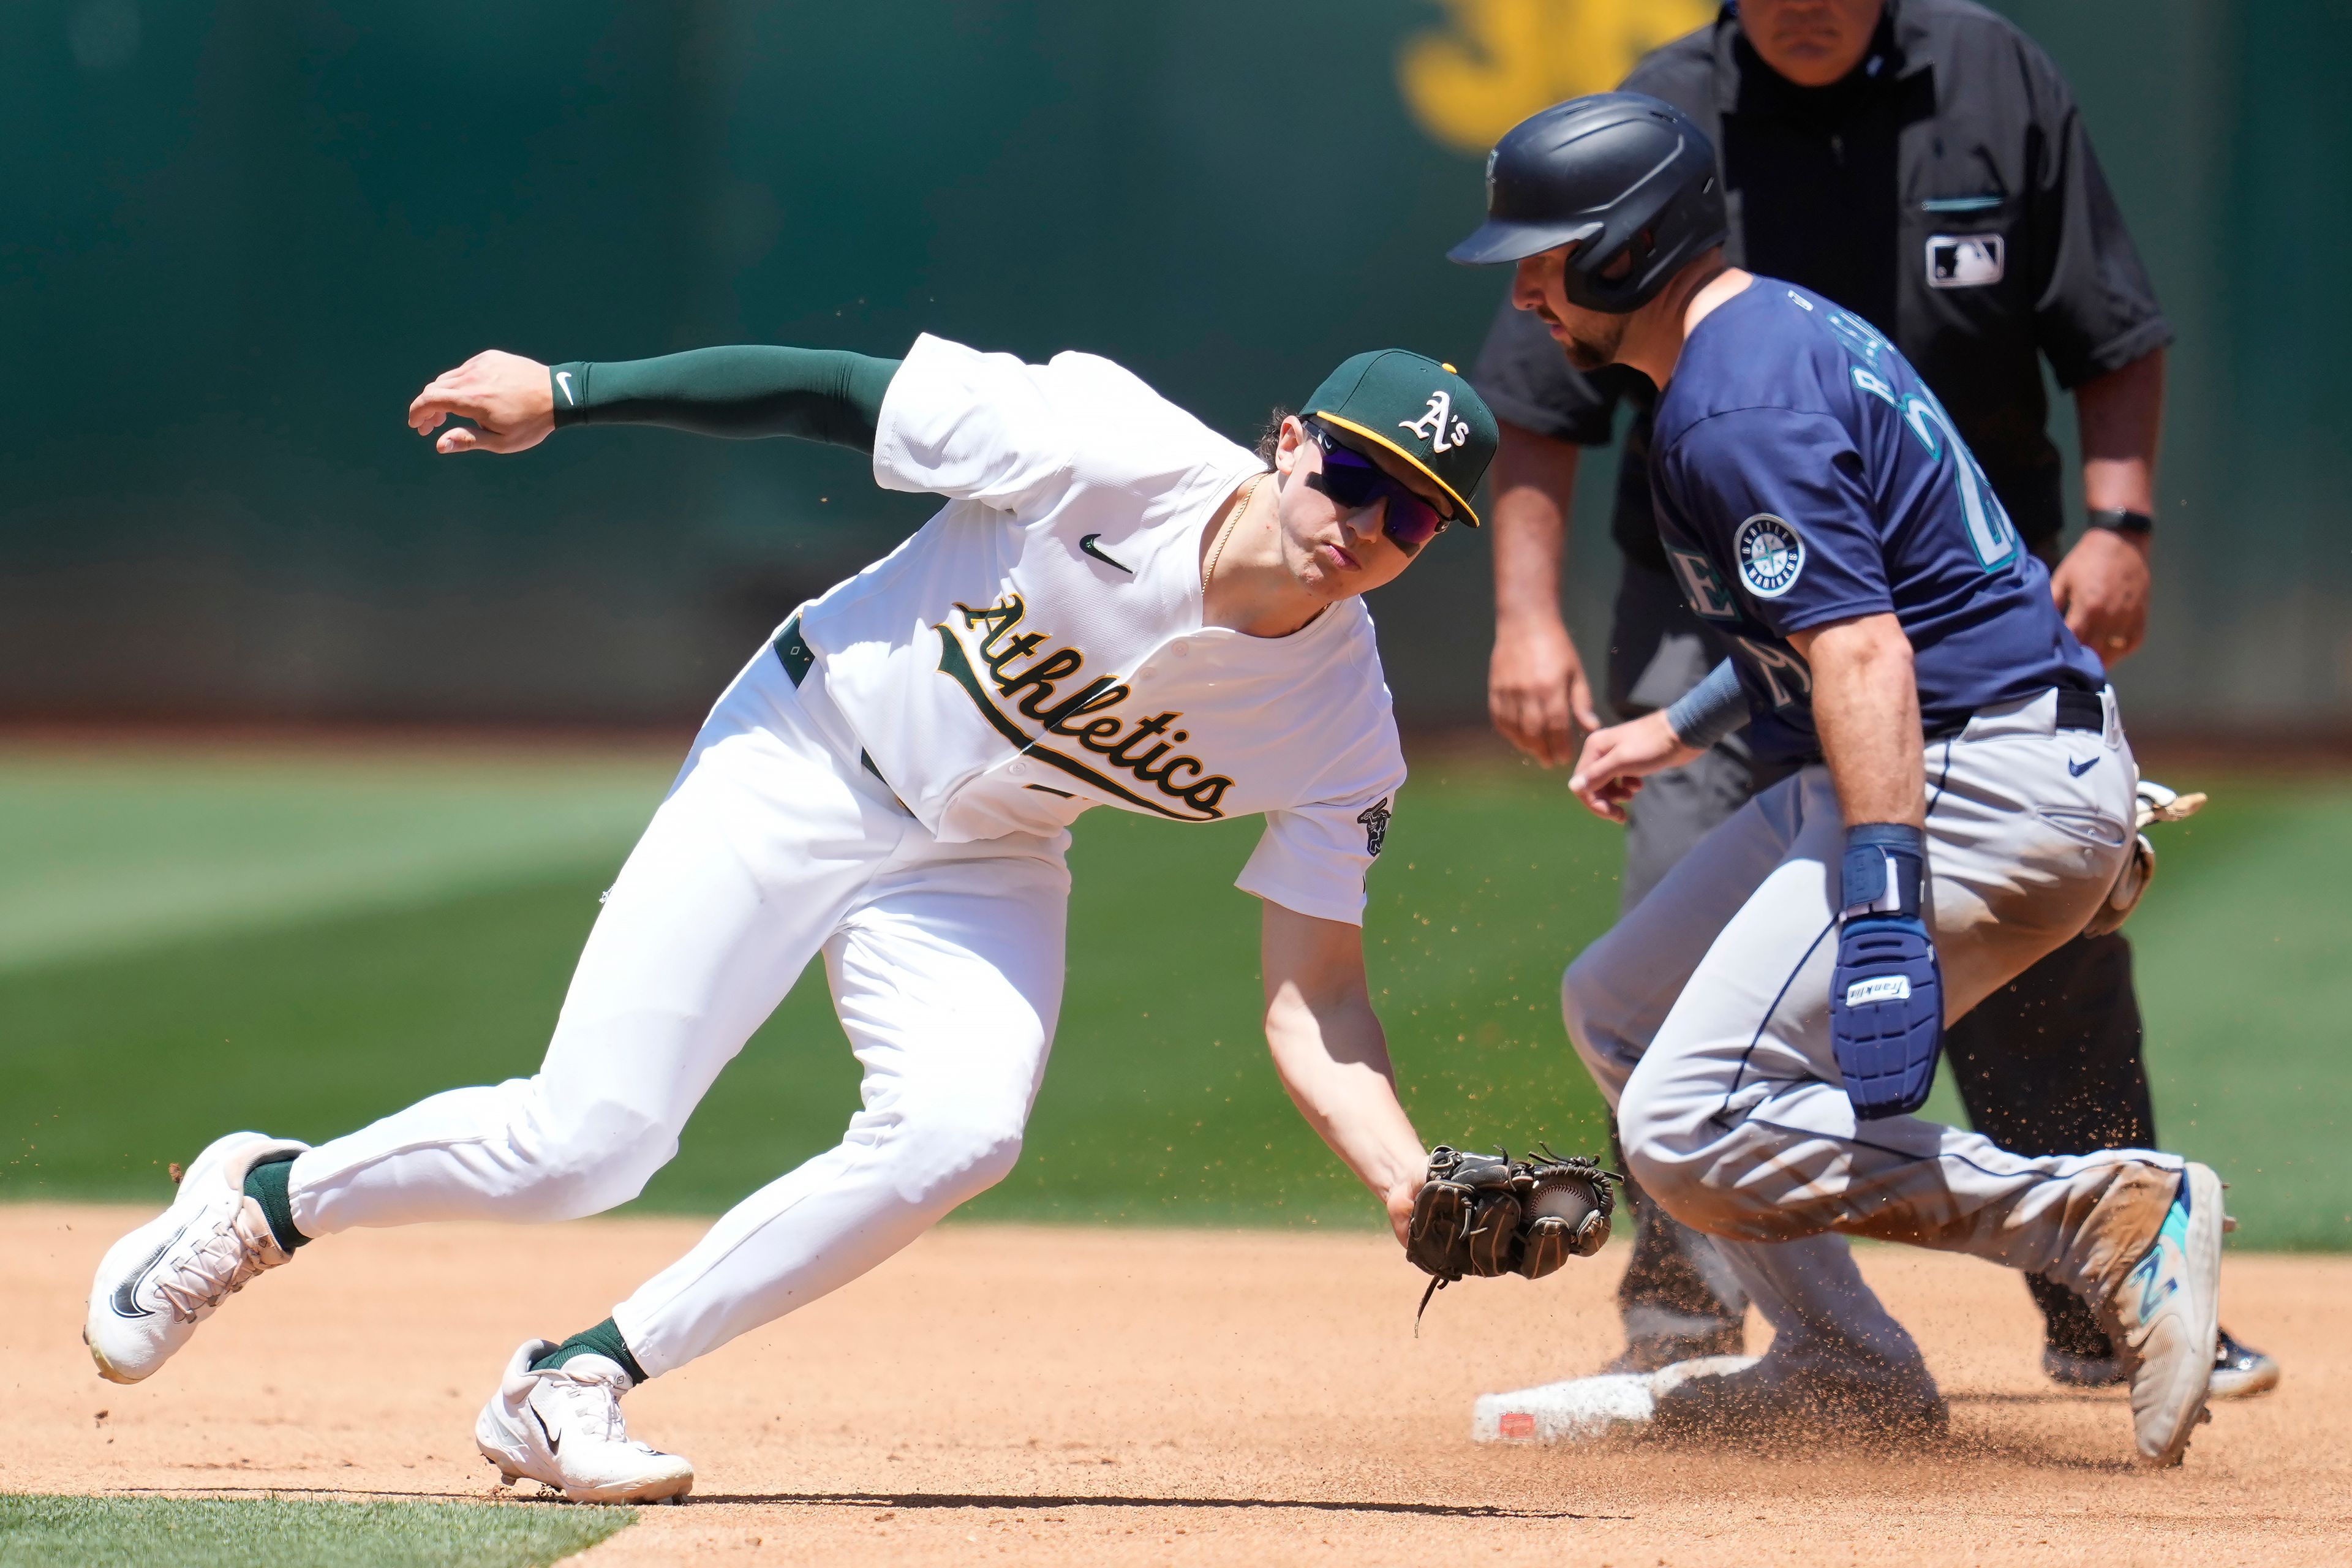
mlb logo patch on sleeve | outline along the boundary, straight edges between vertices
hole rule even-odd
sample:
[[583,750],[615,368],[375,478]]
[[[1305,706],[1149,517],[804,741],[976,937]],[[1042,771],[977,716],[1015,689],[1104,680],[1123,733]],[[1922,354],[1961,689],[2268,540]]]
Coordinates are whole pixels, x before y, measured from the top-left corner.
[[1985,286],[2001,281],[2005,271],[2005,241],[2003,236],[1990,234],[1968,236],[1931,236],[1926,243],[1927,282],[1933,289],[1952,289]]

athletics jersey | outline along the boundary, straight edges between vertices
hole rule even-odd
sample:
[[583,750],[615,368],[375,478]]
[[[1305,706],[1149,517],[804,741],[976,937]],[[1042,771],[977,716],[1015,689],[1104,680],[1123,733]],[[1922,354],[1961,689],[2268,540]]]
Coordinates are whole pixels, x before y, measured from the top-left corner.
[[1338,602],[1292,636],[1268,639],[1203,625],[1199,543],[1213,517],[1262,464],[1114,363],[1074,352],[1037,366],[923,335],[889,384],[877,426],[873,473],[884,489],[946,494],[951,501],[897,550],[803,609],[803,635],[824,666],[827,689],[881,774],[912,813],[943,842],[1060,831],[1087,808],[1100,805],[1192,824],[1265,813],[1266,828],[1238,884],[1245,890],[1318,918],[1360,922],[1365,869],[1378,854],[1405,772],[1369,615],[1359,599]]
[[1787,639],[1791,633],[1871,613],[1895,613],[1913,647],[1923,728],[1929,736],[1958,731],[1976,710],[2061,686],[2095,689],[2105,682],[2103,666],[2072,637],[2053,603],[2046,569],[2027,550],[1940,404],[1904,357],[1868,323],[1812,292],[1760,276],[1694,330],[1656,408],[1652,467],[1661,541],[1686,603],[1728,636],[1754,717],[1748,734],[1759,756],[1783,761],[1818,754],[1809,668]]

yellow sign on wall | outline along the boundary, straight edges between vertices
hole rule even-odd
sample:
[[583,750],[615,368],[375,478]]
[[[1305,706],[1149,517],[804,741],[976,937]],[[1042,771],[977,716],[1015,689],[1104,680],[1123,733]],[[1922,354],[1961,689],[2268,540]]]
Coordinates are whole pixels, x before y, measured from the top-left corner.
[[1402,97],[1416,121],[1435,141],[1462,151],[1482,154],[1513,125],[1535,111],[1568,98],[1613,89],[1644,53],[1711,21],[1718,7],[1708,0],[1442,0],[1448,23],[1408,38],[1399,50],[1398,68]]

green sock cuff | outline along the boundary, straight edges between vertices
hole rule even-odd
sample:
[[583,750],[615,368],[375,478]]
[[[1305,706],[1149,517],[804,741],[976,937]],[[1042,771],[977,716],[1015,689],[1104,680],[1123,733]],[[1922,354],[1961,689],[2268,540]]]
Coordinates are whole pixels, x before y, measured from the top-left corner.
[[244,1183],[244,1194],[260,1204],[273,1235],[280,1247],[289,1253],[312,1239],[298,1230],[292,1217],[289,1186],[291,1163],[297,1156],[289,1153],[257,1163],[250,1168]]
[[635,1358],[614,1321],[609,1318],[593,1327],[573,1335],[533,1363],[532,1371],[562,1367],[577,1355],[599,1354],[619,1364],[635,1385],[650,1380]]

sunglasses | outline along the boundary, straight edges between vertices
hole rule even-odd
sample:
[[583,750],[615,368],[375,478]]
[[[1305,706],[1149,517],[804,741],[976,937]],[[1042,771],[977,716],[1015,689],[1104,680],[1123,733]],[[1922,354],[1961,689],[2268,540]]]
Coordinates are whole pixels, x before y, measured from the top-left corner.
[[1341,442],[1326,425],[1311,417],[1302,422],[1322,452],[1321,472],[1306,477],[1306,485],[1328,496],[1339,506],[1351,513],[1384,500],[1383,532],[1406,552],[1415,552],[1446,529],[1451,520],[1440,514],[1433,504],[1385,471],[1363,453]]

